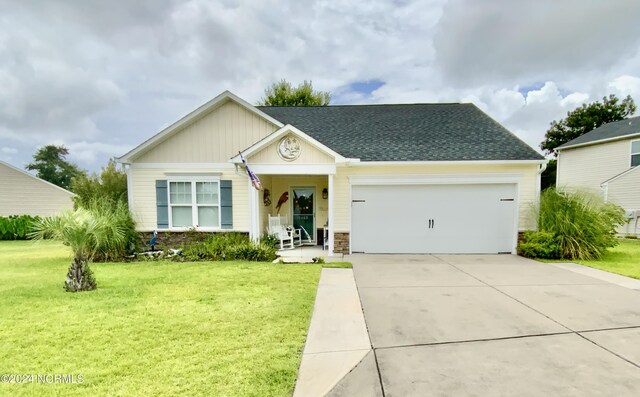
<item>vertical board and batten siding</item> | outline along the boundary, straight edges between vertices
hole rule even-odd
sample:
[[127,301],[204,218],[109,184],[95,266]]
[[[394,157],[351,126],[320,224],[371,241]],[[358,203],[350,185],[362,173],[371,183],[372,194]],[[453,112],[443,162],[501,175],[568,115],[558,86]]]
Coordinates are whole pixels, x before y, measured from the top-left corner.
[[[139,231],[150,231],[158,228],[157,218],[156,181],[167,179],[167,173],[195,174],[201,173],[205,170],[200,169],[196,170],[183,168],[150,169],[134,167],[128,171],[131,178],[132,194],[132,207],[131,212]],[[233,230],[240,231],[249,231],[247,177],[241,173],[236,174],[235,169],[207,169],[206,172],[220,173],[220,180],[232,180],[233,224]]]
[[608,183],[607,196],[608,201],[615,203],[629,211],[634,210],[640,210],[640,165],[636,169]]
[[22,215],[43,216],[52,216],[62,211],[71,209],[73,208],[72,193],[64,190],[9,166],[0,163],[0,216]]
[[601,184],[616,175],[630,168],[630,151],[631,139],[617,141],[587,146],[571,149],[561,150],[558,155],[557,186],[561,188],[582,188],[602,193]]
[[351,197],[349,177],[357,175],[396,175],[400,176],[423,175],[444,175],[471,174],[477,176],[484,174],[490,174],[494,175],[501,174],[516,174],[520,176],[520,180],[518,196],[520,210],[519,215],[519,230],[527,230],[535,228],[535,222],[533,218],[533,211],[538,199],[537,195],[538,177],[538,165],[533,164],[523,165],[451,165],[387,166],[377,165],[366,167],[338,167],[334,182],[334,194],[335,204],[334,215],[336,232],[350,232],[350,221]]
[[300,156],[294,161],[286,161],[281,158],[278,153],[278,146],[280,139],[257,152],[250,155],[247,160],[255,164],[280,164],[284,165],[289,164],[332,164],[336,161],[333,157],[319,150],[308,143],[303,141],[299,138],[298,142],[300,143],[301,149]]
[[278,127],[234,102],[229,101],[184,128],[137,158],[133,163],[224,163],[241,151],[275,131]]

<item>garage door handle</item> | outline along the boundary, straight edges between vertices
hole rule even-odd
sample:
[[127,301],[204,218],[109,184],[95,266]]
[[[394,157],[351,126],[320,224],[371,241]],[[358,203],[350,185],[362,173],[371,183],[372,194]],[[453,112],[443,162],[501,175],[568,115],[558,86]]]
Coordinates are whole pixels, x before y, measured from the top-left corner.
[[433,219],[428,219],[428,228],[430,229],[434,228],[435,222],[435,220]]

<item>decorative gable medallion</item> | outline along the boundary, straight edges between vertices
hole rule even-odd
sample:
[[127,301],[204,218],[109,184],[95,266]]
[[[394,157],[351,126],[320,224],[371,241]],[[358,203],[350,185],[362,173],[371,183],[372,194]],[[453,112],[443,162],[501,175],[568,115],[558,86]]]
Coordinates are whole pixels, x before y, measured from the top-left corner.
[[281,139],[277,147],[278,153],[281,158],[286,161],[293,161],[300,157],[301,150],[301,146],[300,142],[297,137],[292,135],[288,135]]

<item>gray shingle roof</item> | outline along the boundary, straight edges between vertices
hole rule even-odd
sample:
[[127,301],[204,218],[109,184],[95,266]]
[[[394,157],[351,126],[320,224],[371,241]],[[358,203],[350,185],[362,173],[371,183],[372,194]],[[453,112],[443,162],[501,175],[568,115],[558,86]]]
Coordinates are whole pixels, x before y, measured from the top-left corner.
[[557,148],[560,149],[571,146],[590,143],[602,140],[620,138],[629,135],[640,134],[640,116],[605,124],[564,144]]
[[543,160],[541,155],[472,104],[457,104],[350,105],[305,107],[275,107],[261,106],[257,108],[283,123],[293,125],[345,157],[358,158],[364,161],[460,161],[483,160]]

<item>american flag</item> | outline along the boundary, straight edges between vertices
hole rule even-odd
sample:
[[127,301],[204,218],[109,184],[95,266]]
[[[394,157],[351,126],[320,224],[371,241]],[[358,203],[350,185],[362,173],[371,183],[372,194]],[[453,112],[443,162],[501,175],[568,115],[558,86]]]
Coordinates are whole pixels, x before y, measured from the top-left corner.
[[258,177],[252,172],[248,166],[246,161],[240,152],[240,156],[242,161],[245,166],[247,173],[248,174],[254,188],[258,190],[262,190],[262,186],[260,181]]

